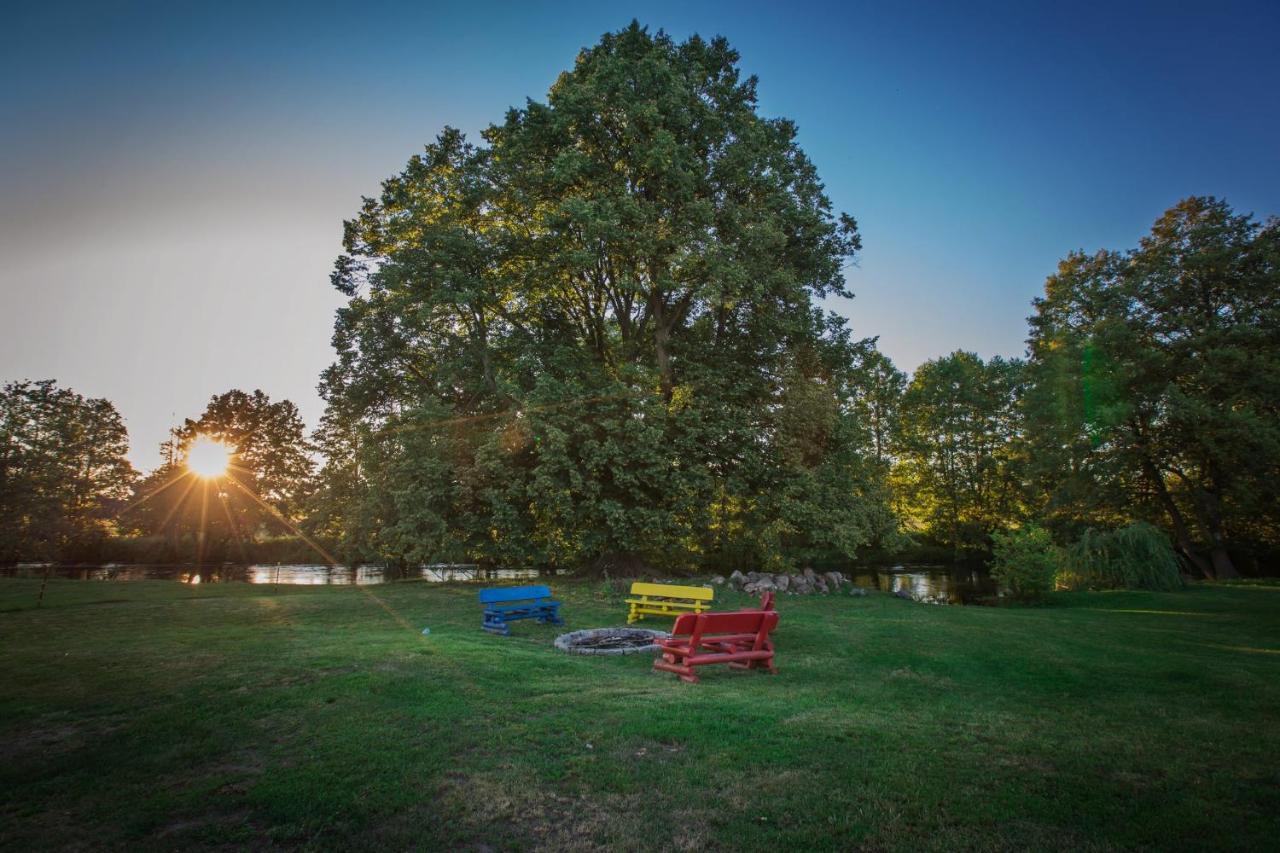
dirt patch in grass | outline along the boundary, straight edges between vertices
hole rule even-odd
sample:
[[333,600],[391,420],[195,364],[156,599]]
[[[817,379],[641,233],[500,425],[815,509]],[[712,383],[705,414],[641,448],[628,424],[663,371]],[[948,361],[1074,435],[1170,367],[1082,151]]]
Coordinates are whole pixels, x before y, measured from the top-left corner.
[[46,756],[60,755],[90,746],[93,742],[109,736],[128,722],[122,715],[74,720],[37,720],[29,727],[14,729],[0,735],[0,761],[5,764],[23,761],[39,760],[42,754]]
[[664,846],[662,830],[643,822],[645,795],[596,792],[571,793],[533,784],[512,784],[512,773],[455,773],[446,774],[436,789],[436,804],[453,822],[467,830],[460,842],[471,849],[510,849],[513,845],[570,851],[610,849],[653,849]]

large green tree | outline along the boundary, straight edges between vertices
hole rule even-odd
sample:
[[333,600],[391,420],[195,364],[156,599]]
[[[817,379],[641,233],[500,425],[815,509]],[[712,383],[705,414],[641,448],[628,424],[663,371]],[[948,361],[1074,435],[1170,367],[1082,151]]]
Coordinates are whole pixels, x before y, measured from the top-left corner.
[[960,351],[919,366],[902,396],[896,422],[894,483],[897,506],[906,523],[937,541],[958,551],[983,551],[990,546],[992,534],[1015,523],[1025,515],[1024,458],[1021,439],[1022,419],[1020,403],[1023,392],[1025,366],[1021,360],[995,357],[985,362],[974,353]]
[[860,353],[869,346],[815,306],[817,297],[846,293],[842,270],[860,246],[855,222],[833,210],[790,122],[758,115],[754,80],[740,77],[736,54],[723,39],[675,41],[634,24],[582,52],[542,103],[531,101],[485,131],[482,147],[447,129],[349,223],[333,282],[350,300],[339,313],[334,340],[338,356],[323,383],[330,408],[320,439],[334,452],[324,468],[324,523],[384,554],[414,559],[468,558],[511,564],[600,565],[635,562],[676,566],[734,560],[765,564],[830,551],[849,554],[887,524],[880,470],[863,459],[874,441],[853,389]]
[[127,499],[136,474],[127,459],[128,439],[124,422],[109,400],[86,398],[49,380],[34,382],[12,382],[0,388],[0,561],[28,560],[93,559],[102,540],[114,532],[114,515]]
[[1049,514],[1070,519],[1076,510],[1072,495],[1094,494],[1085,511],[1115,518],[1148,516],[1167,525],[1184,556],[1206,576],[1234,577],[1233,544],[1280,546],[1280,224],[1275,219],[1263,225],[1214,198],[1192,197],[1167,211],[1134,251],[1069,255],[1048,282],[1031,321],[1035,405],[1030,427],[1038,458],[1048,467],[1041,480],[1049,497]]

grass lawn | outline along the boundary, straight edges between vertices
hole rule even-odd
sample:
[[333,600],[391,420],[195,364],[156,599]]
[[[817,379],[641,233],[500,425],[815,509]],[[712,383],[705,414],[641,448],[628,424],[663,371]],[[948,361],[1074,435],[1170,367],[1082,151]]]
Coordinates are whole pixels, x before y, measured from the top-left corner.
[[[39,581],[0,579],[0,848],[350,847],[484,849],[539,847],[647,849],[930,848],[1274,848],[1280,838],[1280,585],[1198,586],[1182,593],[1065,593],[1039,609],[932,607],[884,596],[781,598],[777,677],[712,667],[697,686],[651,671],[647,655],[611,659],[560,655],[550,642],[562,630],[622,623],[623,595],[598,583],[556,583],[569,628],[516,623],[509,639],[482,633],[474,587],[409,582],[366,588],[50,581],[43,608],[35,609]],[[727,609],[751,604],[746,596],[717,592]]]

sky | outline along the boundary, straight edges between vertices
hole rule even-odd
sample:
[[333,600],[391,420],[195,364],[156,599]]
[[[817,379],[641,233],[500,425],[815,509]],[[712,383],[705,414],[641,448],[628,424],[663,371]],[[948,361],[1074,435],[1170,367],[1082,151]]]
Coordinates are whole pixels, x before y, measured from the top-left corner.
[[1130,248],[1164,210],[1188,195],[1215,195],[1262,219],[1280,210],[1280,3],[769,3],[419,3],[44,3],[7,11],[0,33],[0,381],[50,378],[87,396],[112,399],[129,426],[134,464],[150,470],[170,427],[202,412],[210,397],[236,387],[294,401],[311,428],[324,410],[315,386],[331,359],[332,316],[342,300],[327,278],[341,247],[342,222],[447,124],[472,136],[527,98],[539,100],[580,49],[635,20],[678,37],[724,35],[741,54],[742,71],[759,76],[760,113],[793,119],[835,206],[858,219],[865,246],[847,278],[856,298],[828,302],[905,370],[960,348],[990,355],[1022,355],[1031,301],[1068,251]]

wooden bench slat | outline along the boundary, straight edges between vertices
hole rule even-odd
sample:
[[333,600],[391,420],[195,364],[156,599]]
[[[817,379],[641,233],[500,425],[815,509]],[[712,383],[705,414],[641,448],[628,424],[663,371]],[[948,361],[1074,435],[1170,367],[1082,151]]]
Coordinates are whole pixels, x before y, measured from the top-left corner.
[[709,609],[714,596],[714,590],[709,587],[698,587],[670,584],[635,582],[630,589],[630,597],[625,600],[629,607],[628,624],[638,621],[645,615],[668,616],[690,611],[696,613]]
[[549,599],[552,595],[551,590],[546,585],[531,585],[529,586],[489,588],[479,590],[479,600],[483,603],[496,603],[538,599]]
[[714,597],[714,590],[709,587],[702,587],[640,582],[636,582],[631,585],[630,594],[637,596],[654,596],[712,601]]

